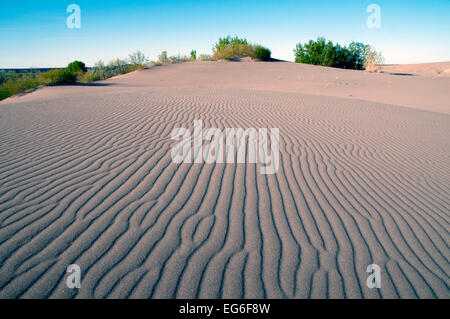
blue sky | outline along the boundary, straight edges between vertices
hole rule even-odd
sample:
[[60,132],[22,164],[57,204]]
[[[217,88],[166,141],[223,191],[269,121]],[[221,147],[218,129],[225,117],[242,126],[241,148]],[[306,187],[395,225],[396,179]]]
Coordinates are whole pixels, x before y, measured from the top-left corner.
[[[100,59],[107,62],[116,57],[126,57],[129,53],[140,50],[154,60],[162,50],[167,50],[169,55],[188,54],[192,48],[199,53],[211,53],[213,45],[220,35],[239,35],[254,43],[259,43],[271,49],[273,57],[293,61],[293,49],[296,43],[323,36],[340,44],[347,44],[353,40],[370,44],[383,53],[387,63],[410,63],[450,61],[450,0],[408,1],[382,0],[336,1],[301,1],[230,0],[214,1],[161,1],[73,0],[59,1],[3,1],[0,12],[0,68],[27,67],[57,67],[67,65],[71,60],[80,59],[90,66]],[[66,7],[73,3],[81,7],[81,29],[69,29],[66,24],[67,16]],[[374,3],[381,7],[381,29],[369,29],[365,21],[370,14],[366,12],[367,5]]]

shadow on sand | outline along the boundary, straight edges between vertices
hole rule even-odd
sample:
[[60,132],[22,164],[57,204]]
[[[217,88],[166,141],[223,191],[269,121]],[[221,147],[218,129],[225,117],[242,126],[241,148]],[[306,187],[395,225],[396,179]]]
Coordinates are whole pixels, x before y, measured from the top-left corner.
[[234,62],[252,61],[257,62],[288,62],[288,61],[271,58],[268,60],[264,60],[254,59],[246,56],[244,57],[236,57],[229,59],[228,59],[225,61]]
[[111,86],[115,85],[115,83],[94,83],[96,82],[88,83],[81,83],[75,82],[77,83],[67,83],[55,85],[49,85],[52,86],[86,86],[90,87],[90,86],[94,87]]
[[415,74],[407,73],[388,73],[391,75],[407,76],[415,76]]

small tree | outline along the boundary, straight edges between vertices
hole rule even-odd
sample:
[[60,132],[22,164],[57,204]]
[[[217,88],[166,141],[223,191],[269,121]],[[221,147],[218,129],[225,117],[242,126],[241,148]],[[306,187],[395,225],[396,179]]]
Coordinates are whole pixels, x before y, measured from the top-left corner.
[[108,76],[107,68],[102,60],[99,60],[99,61],[95,63],[94,68],[94,72],[102,79],[106,79]]
[[252,57],[260,60],[265,61],[270,60],[271,56],[271,50],[260,45],[256,45],[255,47],[254,45]]
[[230,60],[247,56],[258,59],[263,60],[269,60],[271,55],[271,51],[269,49],[259,45],[255,45],[248,42],[247,39],[243,38],[227,36],[223,38],[219,38],[218,42],[214,44],[213,51],[213,60],[225,59]]
[[191,60],[195,60],[193,61],[197,60],[197,55],[196,50],[191,50],[190,54],[191,58]]
[[160,55],[158,55],[158,61],[162,63],[164,63],[168,62],[167,51],[162,51]]
[[233,37],[229,36],[223,38],[219,38],[219,41],[215,44],[213,48],[213,52],[215,53],[224,49],[229,46],[236,48],[244,46],[248,46],[248,42],[247,40],[243,38],[239,38],[238,36]]
[[381,54],[374,51],[370,46],[357,42],[352,42],[348,47],[335,44],[331,41],[326,41],[324,37],[320,37],[315,41],[311,40],[307,43],[303,44],[299,43],[294,50],[295,57],[295,61],[299,63],[303,63],[326,66],[348,69],[355,69],[359,70],[366,69],[376,61],[375,63],[379,63],[383,60]]
[[125,72],[125,68],[127,64],[128,63],[124,60],[117,58],[110,62],[108,66],[114,70],[115,69],[119,71],[120,73],[124,73]]
[[136,51],[136,52],[129,55],[129,60],[131,64],[136,65],[141,65],[141,66],[145,64],[149,61],[147,57],[140,51]]
[[384,58],[380,52],[375,51],[375,49],[368,45],[366,47],[365,45],[363,64],[365,70],[369,72],[380,72],[379,64],[385,63],[384,62]]
[[69,64],[67,68],[70,71],[76,73],[85,73],[87,70],[87,68],[83,62],[77,60],[70,63]]
[[364,45],[363,43],[357,42],[351,42],[348,48],[349,49],[352,61],[354,63],[355,69],[361,70],[364,69],[364,58],[368,45]]
[[75,82],[77,78],[77,74],[71,71],[68,68],[64,69],[51,70],[45,73],[41,74],[41,80],[44,84],[49,85],[56,85]]

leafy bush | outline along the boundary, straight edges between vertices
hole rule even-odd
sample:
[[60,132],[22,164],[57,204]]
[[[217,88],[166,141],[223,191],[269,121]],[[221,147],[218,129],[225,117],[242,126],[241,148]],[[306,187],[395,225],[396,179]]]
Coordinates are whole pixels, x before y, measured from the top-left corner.
[[79,61],[76,60],[76,61],[71,62],[67,67],[68,70],[73,73],[85,73],[87,70],[86,66],[83,62]]
[[151,65],[155,66],[156,65],[161,65],[165,63],[175,63],[191,61],[195,59],[196,59],[196,52],[197,51],[193,50],[191,52],[191,56],[181,55],[182,54],[173,55],[168,57],[167,52],[168,51],[162,51],[162,52],[158,57],[158,61],[152,61]]
[[179,54],[175,56],[171,56],[168,58],[168,62],[170,63],[173,63],[186,62],[191,60],[191,58],[187,56]]
[[3,89],[3,85],[1,86],[0,87],[0,100],[2,100],[8,98],[10,96],[11,96],[7,91],[4,87]]
[[158,56],[158,62],[163,63],[164,63],[168,62],[167,51],[161,51],[163,52],[159,55]]
[[126,65],[123,71],[123,75],[124,74],[138,70],[143,69],[144,67],[144,65],[137,64],[135,65]]
[[100,78],[101,81],[110,77],[112,72],[109,70],[107,66],[105,66],[104,62],[101,60],[100,60],[94,64],[94,67],[92,72]]
[[368,46],[365,47],[363,65],[365,70],[369,72],[380,72],[381,70],[379,66],[379,64],[380,64],[384,63],[384,59],[381,53],[380,52],[376,52],[372,47]]
[[218,42],[214,45],[213,52],[215,53],[223,50],[230,46],[237,48],[241,47],[245,47],[249,45],[246,39],[235,36],[235,37],[228,36],[223,38],[219,38]]
[[101,60],[95,63],[95,65],[93,69],[87,72],[84,76],[80,77],[81,82],[89,83],[93,81],[104,80],[117,75],[121,74],[125,74],[136,70],[143,69],[148,63],[148,59],[142,52],[138,51],[129,55],[129,61],[123,59],[117,58],[111,61],[106,66]]
[[125,73],[125,69],[127,65],[127,61],[122,59],[117,58],[113,60],[108,64],[109,69],[116,70],[118,73],[115,74]]
[[38,76],[32,74],[30,75],[17,76],[7,80],[1,85],[0,90],[0,100],[16,94],[21,93],[25,91],[36,87],[42,84]]
[[262,60],[270,60],[271,51],[268,49],[259,45],[255,45],[249,44],[247,40],[243,38],[227,36],[223,38],[219,38],[219,40],[214,46],[213,51],[214,53],[212,59],[214,60],[225,59],[230,60],[246,56]]
[[215,45],[213,49],[214,54],[213,55],[213,59],[216,60],[223,59],[232,60],[232,59],[244,56],[251,56],[253,51],[252,46],[248,44],[247,40],[236,36],[232,38],[231,35],[223,38],[219,38],[219,41]]
[[331,41],[326,41],[324,37],[320,37],[315,41],[311,40],[307,43],[304,44],[298,43],[294,50],[295,58],[295,62],[340,68],[361,70],[366,68],[367,62],[369,58],[378,57],[377,62],[382,60],[381,54],[377,53],[368,45],[357,42],[352,42],[348,47],[335,44]]
[[22,73],[17,74],[15,73],[8,73],[8,79],[1,84],[0,89],[0,100],[39,86],[42,85],[56,85],[61,84],[72,83],[77,80],[77,74],[71,71],[67,69],[61,69],[53,70],[40,74],[36,72]]
[[[32,71],[28,73],[0,72],[0,100],[35,87],[42,85],[55,85],[71,83],[78,81],[84,83],[89,83],[94,81],[103,80],[121,74],[123,74],[144,68],[148,61],[147,57],[139,51],[129,55],[129,64],[126,60],[117,58],[109,63],[106,67],[102,60],[96,62],[94,68],[88,70],[84,63],[79,61],[75,61],[69,64],[67,68],[53,70],[40,74],[36,72]],[[173,58],[178,61],[183,61],[190,59],[179,55]],[[167,60],[167,51],[165,53]]]
[[214,53],[213,58],[215,60],[223,59],[230,60],[246,56],[252,56],[253,50],[252,52],[252,47],[249,45],[230,45]]
[[307,43],[303,45],[299,43],[296,47],[294,51],[296,57],[295,61],[300,63],[304,63],[317,65],[330,66],[337,66],[338,63],[346,63],[347,57],[347,52],[342,51],[342,48],[338,45],[334,46],[331,41],[326,42],[325,38],[320,37],[315,41],[311,40]]
[[365,53],[369,46],[359,42],[351,42],[348,48],[350,57],[353,64],[353,69],[355,69],[359,70],[364,69],[364,67]]
[[80,77],[79,81],[83,83],[90,83],[96,81],[102,80],[101,74],[96,70],[94,69],[95,70],[90,70],[84,74]]
[[26,73],[18,73],[8,72],[6,77],[4,73],[1,78],[6,80],[0,85],[0,100],[8,97],[42,85],[53,85],[76,82],[77,74],[72,72],[67,69],[59,69],[57,70],[52,70],[42,74],[33,71]]
[[48,85],[54,85],[71,83],[75,82],[77,78],[77,74],[73,72],[68,69],[60,69],[56,70],[52,70],[45,73],[41,74],[41,78],[42,82]]
[[271,52],[269,49],[259,45],[256,45],[253,49],[253,53],[252,57],[261,60],[266,61],[270,59],[271,57]]
[[0,85],[7,81],[7,80],[11,79],[15,79],[19,76],[16,73],[11,71],[7,72],[3,71],[0,71]]
[[135,65],[139,65],[144,66],[147,62],[148,64],[148,59],[142,52],[138,51],[129,55],[129,60],[131,64]]

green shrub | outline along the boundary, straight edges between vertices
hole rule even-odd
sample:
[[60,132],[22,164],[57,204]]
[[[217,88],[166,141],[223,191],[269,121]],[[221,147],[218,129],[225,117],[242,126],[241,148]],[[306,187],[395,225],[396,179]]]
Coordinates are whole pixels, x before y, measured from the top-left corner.
[[117,72],[116,74],[113,75],[121,74],[126,73],[125,70],[127,64],[126,60],[125,60],[117,58],[113,60],[108,64],[108,68]]
[[243,38],[227,36],[223,38],[219,38],[219,41],[214,45],[213,50],[213,60],[225,59],[230,60],[237,58],[248,56],[254,58],[262,60],[270,60],[271,51],[268,49],[259,45],[255,45],[249,44],[247,40]]
[[316,41],[310,40],[309,42],[304,44],[298,43],[294,50],[295,58],[295,62],[340,68],[361,70],[366,68],[367,62],[369,58],[377,57],[377,62],[382,60],[381,54],[375,52],[370,46],[357,42],[352,42],[348,47],[335,44],[331,41],[326,41],[324,37],[319,37]]
[[380,72],[381,70],[379,66],[380,64],[384,63],[384,59],[381,53],[376,51],[371,46],[367,45],[366,45],[364,49],[364,53],[363,66],[366,71],[371,72]]
[[0,100],[2,100],[7,98],[11,95],[6,91],[7,90],[3,88],[3,86],[0,86]]
[[16,78],[18,79],[10,79],[3,83],[2,86],[3,91],[7,93],[10,96],[23,92],[29,88],[33,87],[28,87],[30,86],[25,83],[25,81],[20,78]]
[[19,76],[16,73],[11,71],[7,72],[3,71],[0,71],[0,85],[7,81],[7,80],[11,79],[15,79]]
[[98,73],[95,69],[87,72],[80,77],[79,81],[83,83],[90,83],[96,81],[102,80],[100,73]]
[[253,52],[252,47],[249,45],[243,45],[237,44],[239,45],[230,45],[214,53],[213,58],[215,60],[223,59],[230,60],[246,56],[252,56]]
[[245,47],[249,45],[246,39],[235,36],[235,37],[228,36],[223,38],[219,38],[218,42],[214,45],[213,52],[215,53],[225,49],[226,48],[230,46],[237,48],[241,47]]
[[[92,71],[94,74],[100,78],[99,80],[103,80],[108,78],[110,72],[108,68],[107,68],[102,60],[100,60],[94,64],[94,67]],[[91,72],[91,71],[88,71],[88,73]]]
[[164,63],[168,62],[167,51],[161,51],[163,52],[159,55],[158,56],[158,62],[163,63]]
[[[117,58],[109,63],[107,66],[100,60],[95,64],[94,68],[88,70],[84,63],[79,61],[75,61],[70,63],[67,68],[52,70],[41,74],[34,72],[19,74],[12,72],[0,72],[0,100],[35,87],[42,85],[55,85],[73,83],[77,81],[84,83],[90,83],[95,81],[102,80],[121,74],[123,74],[144,68],[148,61],[147,57],[139,51],[129,55],[129,64],[126,60]],[[172,62],[189,61],[189,57],[178,55],[170,58]],[[160,58],[166,62],[170,61],[165,50]],[[158,61],[152,65],[159,65]]]
[[129,63],[124,59],[117,58],[109,62],[107,66],[101,60],[95,63],[92,74],[82,79],[82,81],[93,80],[93,81],[102,80],[121,74],[125,74],[137,70],[142,69],[146,67],[148,63],[148,58],[143,54],[139,51],[138,51],[129,55]]
[[71,83],[75,82],[77,78],[77,74],[67,69],[59,69],[57,70],[52,70],[45,73],[41,74],[41,78],[42,82],[48,85],[54,85]]
[[167,60],[168,63],[173,63],[186,62],[191,60],[191,58],[190,57],[179,54],[178,55],[170,56]]
[[[315,41],[311,40],[307,43],[303,45],[303,44],[298,43],[294,51],[296,59],[294,60],[297,62],[317,65],[330,66],[335,66],[338,61],[336,58],[336,56],[341,49],[339,45],[335,46],[333,44],[331,41],[326,42],[325,38],[320,37]],[[341,60],[345,60],[345,52],[340,52]]]
[[84,73],[88,70],[87,69],[84,63],[76,60],[76,61],[71,62],[67,67],[68,70],[73,73]]
[[213,55],[213,60],[217,60],[222,59],[230,60],[241,57],[246,56],[250,56],[253,52],[252,46],[248,44],[247,40],[236,36],[234,37],[228,36],[223,38],[219,38],[219,41],[215,45],[213,49],[214,54]]
[[259,45],[256,45],[255,47],[254,45],[252,57],[257,59],[265,61],[270,60],[271,56],[271,52],[269,49]]
[[147,62],[148,64],[148,59],[142,52],[138,51],[129,55],[129,62],[133,65],[137,65],[144,66]]
[[364,69],[364,62],[365,58],[364,58],[366,50],[370,47],[369,46],[359,42],[351,42],[349,46],[348,47],[350,59],[353,64],[353,69],[357,69],[359,70]]
[[42,84],[39,78],[36,74],[25,74],[23,75],[18,75],[12,76],[7,80],[0,86],[0,100],[16,94],[21,93],[27,90],[37,87]]
[[138,70],[143,69],[144,67],[144,65],[139,64],[136,64],[132,65],[127,65],[124,67],[123,74],[124,74]]
[[72,83],[76,81],[77,77],[77,73],[72,72],[67,69],[59,69],[57,70],[52,70],[45,73],[40,74],[35,72],[15,74],[16,73],[9,73],[8,78],[5,82],[1,84],[0,89],[0,100],[39,86],[42,85],[54,85],[68,83]]
[[196,52],[197,51],[193,50],[191,52],[191,56],[183,55],[179,54],[170,56],[168,56],[167,51],[162,51],[162,52],[158,57],[158,61],[152,61],[151,65],[159,65],[167,63],[175,63],[191,61],[195,58],[196,58]]

